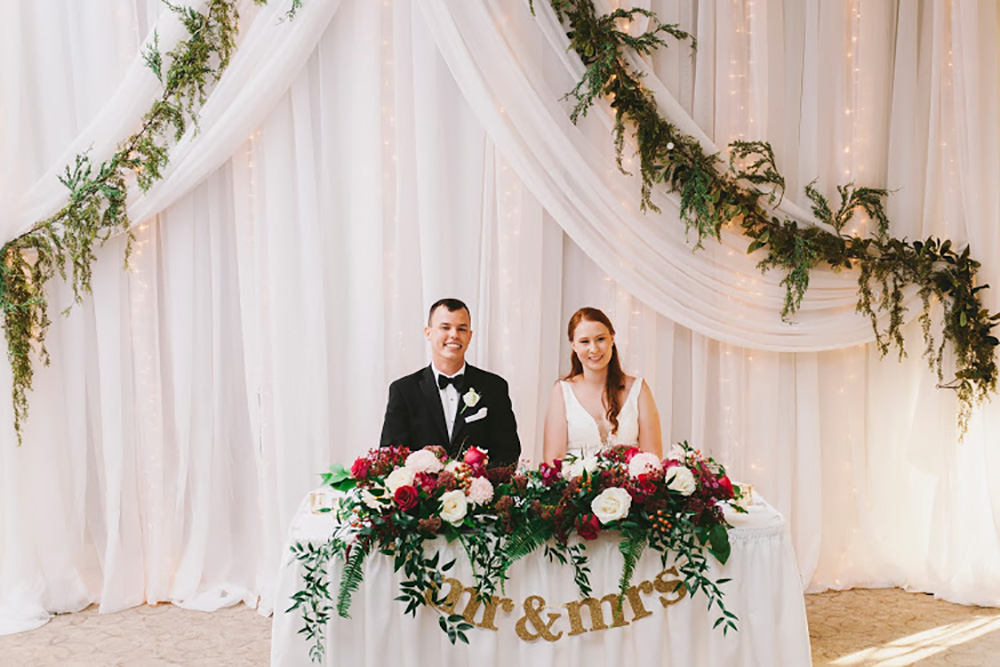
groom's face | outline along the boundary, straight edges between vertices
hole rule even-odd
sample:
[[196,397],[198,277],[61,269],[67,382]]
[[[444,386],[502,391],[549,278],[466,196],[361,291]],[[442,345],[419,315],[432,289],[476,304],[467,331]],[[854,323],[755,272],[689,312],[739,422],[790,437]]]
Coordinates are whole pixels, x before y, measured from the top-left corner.
[[463,308],[451,312],[444,306],[439,306],[431,315],[430,323],[425,329],[425,334],[431,345],[432,357],[439,369],[460,366],[464,361],[465,354],[472,336],[471,323],[469,312]]

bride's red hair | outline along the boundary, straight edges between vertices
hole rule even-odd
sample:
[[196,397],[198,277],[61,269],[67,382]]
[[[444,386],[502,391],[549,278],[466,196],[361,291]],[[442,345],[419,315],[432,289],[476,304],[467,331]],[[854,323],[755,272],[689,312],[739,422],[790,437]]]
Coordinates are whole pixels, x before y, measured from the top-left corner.
[[[603,399],[607,408],[606,417],[613,427],[611,433],[616,433],[619,424],[617,419],[621,409],[621,393],[625,387],[625,375],[620,363],[617,347],[613,343],[611,360],[608,365]],[[573,342],[576,327],[584,320],[598,322],[606,326],[611,335],[615,334],[614,328],[608,317],[600,309],[589,307],[583,307],[576,311],[569,320],[567,331],[569,342]],[[571,351],[571,371],[564,379],[568,380],[583,373],[583,366],[575,351]]]

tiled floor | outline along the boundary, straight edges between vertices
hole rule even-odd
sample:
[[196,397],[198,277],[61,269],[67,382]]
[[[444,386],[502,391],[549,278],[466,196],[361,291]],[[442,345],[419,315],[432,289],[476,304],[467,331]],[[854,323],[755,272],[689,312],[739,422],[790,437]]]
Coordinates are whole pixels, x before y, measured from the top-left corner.
[[[185,665],[194,667],[268,665],[271,620],[242,605],[209,614],[163,605],[155,607],[140,607],[114,614],[98,615],[94,606],[80,613],[58,616],[38,630],[0,638],[0,665],[80,667]],[[925,595],[889,589],[834,592],[806,596],[814,662],[816,666],[932,665],[981,666],[1000,665],[1000,609],[961,606],[939,601]]]

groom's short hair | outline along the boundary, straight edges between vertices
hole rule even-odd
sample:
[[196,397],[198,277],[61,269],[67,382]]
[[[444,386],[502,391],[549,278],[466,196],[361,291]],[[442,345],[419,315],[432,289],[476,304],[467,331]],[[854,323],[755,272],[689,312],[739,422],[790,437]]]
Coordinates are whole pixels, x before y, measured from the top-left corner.
[[431,305],[428,314],[428,326],[430,326],[434,312],[440,307],[446,308],[449,312],[453,312],[464,309],[469,313],[471,320],[471,312],[466,304],[461,300],[454,298],[442,298]]

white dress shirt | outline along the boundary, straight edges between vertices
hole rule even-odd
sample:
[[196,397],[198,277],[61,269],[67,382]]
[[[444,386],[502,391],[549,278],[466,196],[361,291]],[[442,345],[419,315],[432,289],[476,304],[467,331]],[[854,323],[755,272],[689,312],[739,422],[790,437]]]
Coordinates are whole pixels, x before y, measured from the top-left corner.
[[[431,363],[432,370],[434,374],[435,385],[439,387],[439,393],[446,421],[447,430],[449,441],[452,437],[454,428],[454,424],[457,416],[459,404],[459,393],[453,384],[449,384],[443,390],[440,387],[438,378],[443,374]],[[464,364],[459,371],[452,375],[445,375],[445,377],[453,377],[466,373],[466,364]]]

